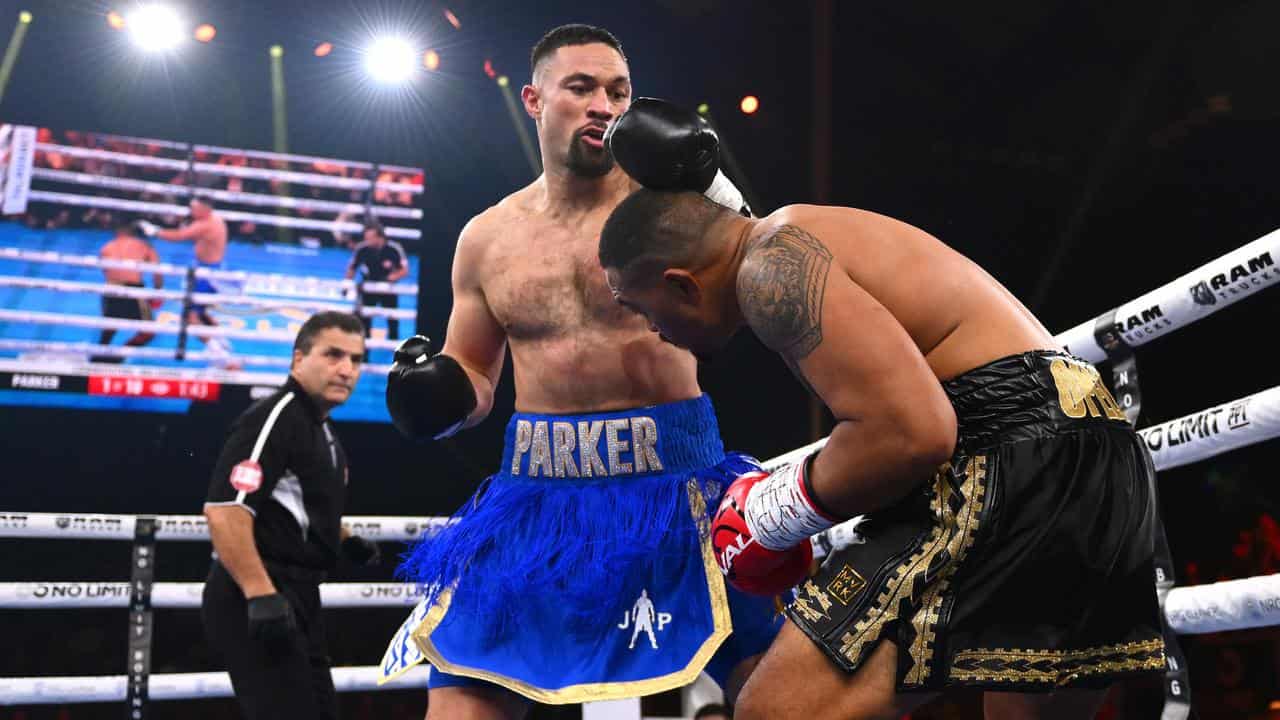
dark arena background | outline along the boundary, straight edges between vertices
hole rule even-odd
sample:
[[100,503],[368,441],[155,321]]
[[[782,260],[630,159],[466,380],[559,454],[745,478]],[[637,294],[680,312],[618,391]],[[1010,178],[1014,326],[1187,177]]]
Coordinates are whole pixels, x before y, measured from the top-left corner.
[[[204,640],[191,588],[208,570],[208,541],[167,542],[205,529],[163,522],[155,548],[149,642],[131,637],[130,588],[135,516],[197,516],[229,421],[285,378],[289,344],[301,321],[318,309],[350,309],[373,321],[370,366],[351,401],[334,415],[351,464],[347,515],[384,540],[379,568],[340,567],[330,583],[360,583],[326,612],[334,668],[355,668],[340,701],[344,718],[422,718],[427,702],[422,682],[374,691],[367,679],[415,598],[393,579],[394,560],[427,518],[452,513],[496,465],[513,399],[509,361],[490,419],[449,441],[412,445],[391,427],[382,399],[391,347],[414,330],[442,340],[451,305],[450,264],[464,222],[539,174],[531,121],[518,107],[532,43],[555,25],[580,21],[612,29],[625,47],[636,93],[699,108],[719,132],[727,168],[759,216],[791,203],[845,204],[891,215],[923,228],[985,267],[1077,352],[1100,364],[1156,456],[1171,559],[1161,585],[1184,661],[1165,678],[1114,687],[1098,718],[1154,718],[1190,694],[1192,718],[1280,718],[1280,485],[1280,373],[1271,344],[1280,325],[1280,233],[1280,144],[1280,4],[1267,0],[991,3],[675,0],[582,3],[479,0],[173,0],[173,47],[141,49],[165,40],[132,0],[0,0],[0,34],[10,37],[0,69],[0,141],[4,208],[0,223],[0,611],[0,720],[125,718],[126,675],[143,644],[151,692],[139,711],[149,718],[235,718],[234,702],[212,674],[166,690],[162,676],[220,671]],[[699,370],[728,446],[770,459],[826,435],[831,421],[772,353],[745,333]],[[231,229],[225,270],[196,274],[189,243],[155,242],[164,288],[138,296],[158,299],[151,321],[112,322],[99,311],[104,282],[99,250],[121,218],[179,228],[193,193],[212,197]],[[407,254],[409,274],[384,288],[343,276],[366,217],[377,218]],[[666,693],[623,708],[534,707],[531,718],[691,717],[706,689]],[[215,335],[184,322],[200,276],[237,282],[235,297],[214,307]],[[929,703],[911,718],[981,718],[981,695],[960,693]],[[396,309],[363,303],[370,289],[398,296]],[[135,331],[154,333],[151,343],[124,347]]]

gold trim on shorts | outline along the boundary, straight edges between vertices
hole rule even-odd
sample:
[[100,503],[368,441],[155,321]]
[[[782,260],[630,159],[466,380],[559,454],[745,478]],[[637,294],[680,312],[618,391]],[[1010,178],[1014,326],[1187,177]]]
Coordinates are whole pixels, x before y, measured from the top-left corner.
[[[930,508],[934,516],[934,524],[922,546],[894,569],[880,594],[853,627],[841,636],[838,650],[851,664],[858,665],[863,654],[882,638],[886,625],[898,619],[899,604],[921,593],[920,606],[911,619],[916,635],[907,651],[913,664],[904,677],[904,685],[922,685],[931,673],[931,658],[940,609],[951,577],[975,541],[980,524],[988,473],[988,458],[983,454],[968,459],[963,469],[954,473],[950,464],[943,466],[935,476]],[[945,551],[952,559],[936,574],[930,577],[928,572],[935,559]]]
[[699,526],[701,551],[712,610],[714,629],[684,668],[672,673],[643,680],[576,684],[554,689],[541,688],[514,678],[482,669],[458,665],[445,660],[431,640],[431,635],[443,620],[449,608],[452,596],[450,591],[442,592],[412,636],[428,663],[446,673],[482,680],[505,688],[537,702],[548,704],[568,704],[627,698],[653,694],[681,687],[693,682],[732,631],[732,626],[725,583],[716,562],[710,538],[705,499],[696,481],[691,480],[686,484],[691,512]]
[[1083,676],[1163,669],[1165,665],[1164,642],[1159,638],[1146,640],[1074,650],[984,649],[963,650],[956,653],[950,665],[949,679],[960,681],[1024,683],[1049,683],[1066,686]]

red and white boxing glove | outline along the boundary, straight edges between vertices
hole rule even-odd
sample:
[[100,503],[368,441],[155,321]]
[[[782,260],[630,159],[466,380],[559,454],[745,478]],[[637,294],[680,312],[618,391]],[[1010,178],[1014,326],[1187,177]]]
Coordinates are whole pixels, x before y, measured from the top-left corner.
[[725,492],[712,524],[712,543],[720,569],[733,586],[749,594],[776,595],[794,587],[807,576],[813,557],[810,536],[834,526],[839,520],[820,511],[813,502],[805,481],[808,457],[798,462],[784,466],[771,474],[761,471],[744,474],[736,479]]

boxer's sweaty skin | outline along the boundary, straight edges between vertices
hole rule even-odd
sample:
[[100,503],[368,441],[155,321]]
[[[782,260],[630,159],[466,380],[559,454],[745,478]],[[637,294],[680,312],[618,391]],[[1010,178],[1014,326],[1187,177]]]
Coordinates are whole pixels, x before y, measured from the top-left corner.
[[581,211],[566,211],[550,206],[542,179],[508,197],[473,220],[462,233],[454,265],[454,307],[444,351],[459,361],[477,383],[476,373],[495,379],[501,366],[503,342],[509,342],[514,366],[517,408],[523,412],[562,413],[601,411],[673,402],[699,395],[694,356],[665,342],[650,330],[645,320],[615,303],[598,263],[598,235],[610,211],[632,188],[631,182],[616,169],[608,177],[599,202]]
[[463,229],[455,256],[452,279],[454,304],[443,350],[466,369],[476,390],[478,406],[466,424],[475,425],[488,414],[508,343],[513,358],[517,409],[524,412],[575,413],[632,408],[698,397],[695,357],[652,334],[645,320],[615,304],[598,262],[598,237],[611,210],[638,186],[617,167],[596,176],[570,169],[575,155],[597,164],[604,158],[603,128],[630,105],[630,82],[626,63],[612,48],[595,43],[561,48],[539,66],[532,85],[521,91],[527,112],[537,120],[545,174],[476,217]]

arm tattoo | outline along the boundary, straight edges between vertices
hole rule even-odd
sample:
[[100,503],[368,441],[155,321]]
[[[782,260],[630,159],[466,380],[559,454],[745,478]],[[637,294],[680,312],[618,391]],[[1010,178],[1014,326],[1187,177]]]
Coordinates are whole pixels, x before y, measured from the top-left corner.
[[819,346],[823,339],[821,321],[826,282],[832,258],[830,251],[814,236],[793,225],[786,225],[758,241],[750,249],[737,277],[737,291],[741,309],[748,324],[766,345],[781,354],[793,366]]

